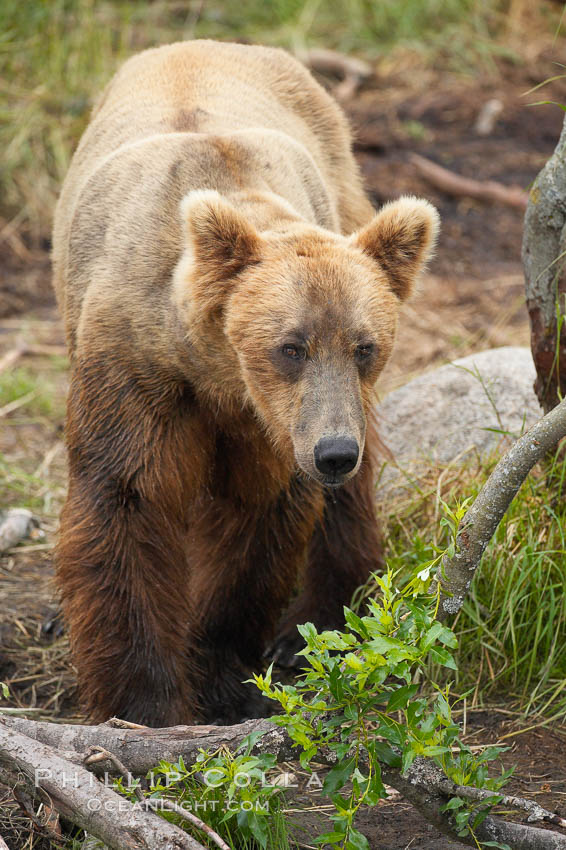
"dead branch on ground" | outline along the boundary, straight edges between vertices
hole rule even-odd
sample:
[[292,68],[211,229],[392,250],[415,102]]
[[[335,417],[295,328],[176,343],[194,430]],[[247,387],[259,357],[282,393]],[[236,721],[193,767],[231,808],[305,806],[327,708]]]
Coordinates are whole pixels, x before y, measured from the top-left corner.
[[[279,763],[297,758],[295,747],[285,730],[268,720],[254,720],[233,726],[221,727],[210,726],[125,729],[111,722],[97,726],[79,726],[36,722],[21,718],[7,717],[0,719],[0,732],[3,725],[21,740],[25,736],[49,744],[53,752],[66,761],[67,777],[92,754],[91,748],[101,746],[111,754],[111,758],[97,760],[88,766],[99,773],[104,770],[120,775],[123,767],[133,776],[145,775],[162,759],[175,763],[181,755],[186,764],[193,764],[201,747],[212,752],[222,746],[234,751],[251,732],[263,732],[252,752],[274,754]],[[477,846],[471,838],[461,839],[454,830],[447,814],[441,810],[451,797],[458,796],[459,787],[452,783],[431,759],[417,758],[404,776],[398,768],[382,765],[383,780],[399,792],[442,832],[468,846]],[[511,822],[489,815],[475,833],[481,841],[496,841],[509,844],[516,850],[566,850],[566,835]],[[335,765],[336,757],[333,752],[320,749],[317,760],[320,764]],[[549,822],[556,823],[556,815],[541,808],[536,813]],[[520,798],[508,798],[527,811],[531,802]],[[92,834],[100,836],[98,824],[92,824],[87,828]],[[2,740],[0,736],[0,766],[2,762]],[[122,767],[116,768],[116,758]]]
[[23,343],[6,352],[0,359],[0,373],[9,369],[13,368],[19,359],[25,356],[67,356],[67,351],[64,345],[42,345],[40,344],[30,345]]
[[350,99],[364,82],[372,76],[373,70],[370,64],[358,58],[348,56],[332,50],[320,48],[314,48],[297,52],[297,57],[310,69],[327,76],[333,76],[341,78],[341,82],[333,88],[332,93],[340,102]]
[[503,204],[526,210],[528,195],[520,186],[507,186],[495,181],[480,181],[457,174],[417,154],[412,154],[410,160],[416,166],[418,173],[434,186],[446,194],[458,197],[468,197],[484,201]]
[[81,764],[78,758],[73,761],[52,747],[17,731],[4,721],[0,721],[0,782],[9,786],[22,783],[31,795],[40,799],[47,797],[52,805],[69,821],[97,837],[113,850],[152,850],[156,847],[167,847],[171,850],[203,850],[202,846],[182,830],[138,805],[133,804],[99,781]]

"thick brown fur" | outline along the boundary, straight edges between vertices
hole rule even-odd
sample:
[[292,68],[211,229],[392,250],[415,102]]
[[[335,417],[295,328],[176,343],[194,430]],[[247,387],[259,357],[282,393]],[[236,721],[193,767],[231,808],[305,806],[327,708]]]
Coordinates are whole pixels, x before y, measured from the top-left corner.
[[[348,127],[339,108],[295,60],[278,50],[210,42],[187,42],[143,53],[126,63],[103,94],[74,158],[56,212],[53,253],[55,290],[66,322],[72,369],[67,424],[70,481],[56,556],[57,574],[84,707],[94,722],[114,715],[155,726],[201,719],[232,721],[261,712],[254,687],[242,685],[271,642],[275,656],[290,663],[297,648],[295,624],[309,619],[321,627],[337,627],[352,593],[380,563],[380,546],[373,506],[375,432],[367,424],[373,403],[373,387],[393,346],[399,302],[408,296],[433,247],[437,215],[427,202],[405,198],[373,217],[352,156]],[[346,439],[358,449],[345,472],[323,470],[316,454],[323,442]],[[277,631],[277,622],[301,576],[303,588]]]

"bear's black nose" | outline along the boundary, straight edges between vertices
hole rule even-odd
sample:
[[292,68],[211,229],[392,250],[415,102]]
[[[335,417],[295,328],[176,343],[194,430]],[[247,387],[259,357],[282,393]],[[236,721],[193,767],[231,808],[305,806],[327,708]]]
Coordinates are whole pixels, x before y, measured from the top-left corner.
[[338,437],[325,437],[320,439],[315,446],[314,451],[315,464],[318,471],[326,475],[345,475],[355,467],[359,456],[359,447],[357,442],[354,438],[342,436]]

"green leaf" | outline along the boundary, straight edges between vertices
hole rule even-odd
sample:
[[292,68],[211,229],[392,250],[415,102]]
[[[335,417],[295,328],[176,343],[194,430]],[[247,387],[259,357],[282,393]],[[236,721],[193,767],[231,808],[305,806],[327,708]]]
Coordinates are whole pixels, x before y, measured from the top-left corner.
[[458,797],[454,797],[449,800],[449,802],[441,807],[441,811],[449,811],[461,808],[464,804],[464,800]]
[[421,650],[425,652],[436,642],[444,627],[440,622],[436,621],[432,625],[421,639],[419,645]]
[[350,609],[348,607],[344,606],[345,621],[350,628],[357,633],[364,639],[368,639],[369,635],[367,630],[361,618]]
[[8,686],[4,683],[0,683],[2,694],[5,699],[9,699],[10,694]]
[[367,838],[360,832],[352,828],[348,835],[348,839],[345,845],[346,850],[370,850]]
[[249,812],[248,825],[250,831],[255,839],[263,849],[267,847],[268,833],[267,817],[259,815],[255,812]]
[[431,647],[429,651],[429,658],[435,663],[437,663],[454,670],[458,670],[455,660],[449,651],[445,649],[437,647]]
[[386,655],[393,649],[400,649],[400,642],[396,640],[380,635],[377,635],[369,641],[368,645],[371,650],[382,655]]
[[487,847],[498,848],[498,850],[512,850],[512,848],[507,844],[500,843],[496,842],[482,842],[482,847]]
[[526,105],[530,106],[553,105],[558,106],[561,110],[566,112],[566,105],[556,101],[549,100],[537,101]]
[[336,844],[343,841],[346,836],[346,832],[340,832],[334,831],[320,835],[314,839],[313,844]]
[[332,743],[328,747],[334,752],[335,752],[339,760],[343,760],[352,746],[349,740],[347,740],[342,742]]
[[300,634],[305,640],[308,644],[309,639],[314,639],[317,635],[317,631],[313,623],[309,622],[301,625],[297,625],[297,628]]
[[435,706],[438,713],[445,721],[450,722],[451,720],[451,711],[450,706],[442,693],[439,693],[435,702]]
[[345,655],[344,660],[345,664],[351,669],[358,671],[364,670],[364,660],[355,654],[350,652]]
[[412,684],[414,685],[402,686],[392,693],[388,701],[386,711],[391,712],[405,708],[407,704],[416,694],[419,686],[416,684]]
[[416,753],[411,749],[406,749],[403,753],[401,766],[401,770],[402,774],[406,774],[411,765],[416,757]]
[[389,766],[399,766],[401,762],[400,755],[394,751],[390,745],[383,741],[373,741],[371,747],[375,752],[378,759]]
[[238,748],[237,752],[243,751],[247,755],[249,755],[254,747],[258,740],[262,738],[266,731],[260,730],[251,733],[244,738]]
[[331,769],[324,780],[322,792],[326,794],[332,794],[343,786],[349,779],[355,766],[355,759],[351,758],[345,761],[340,762]]
[[342,674],[338,664],[334,664],[328,675],[328,687],[332,696],[339,702],[343,699],[344,691],[342,680]]
[[441,755],[445,753],[450,752],[450,748],[445,746],[439,746],[435,745],[431,746],[425,747],[423,751],[423,755],[430,757]]

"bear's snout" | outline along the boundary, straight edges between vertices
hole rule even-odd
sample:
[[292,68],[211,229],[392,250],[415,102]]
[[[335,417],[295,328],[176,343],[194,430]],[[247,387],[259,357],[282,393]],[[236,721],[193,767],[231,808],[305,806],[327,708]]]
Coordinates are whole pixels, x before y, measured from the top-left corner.
[[358,442],[354,438],[347,436],[331,436],[321,438],[316,444],[314,450],[315,468],[324,475],[334,478],[342,477],[352,471],[358,462],[359,452]]

